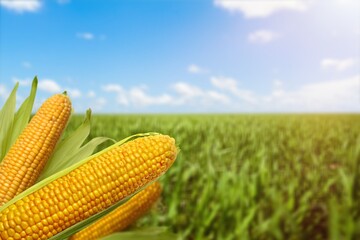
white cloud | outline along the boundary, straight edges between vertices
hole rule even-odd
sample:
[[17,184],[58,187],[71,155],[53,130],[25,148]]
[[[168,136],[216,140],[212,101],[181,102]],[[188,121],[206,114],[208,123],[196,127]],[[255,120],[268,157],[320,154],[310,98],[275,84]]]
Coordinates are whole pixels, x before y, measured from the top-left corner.
[[102,90],[104,90],[106,92],[110,92],[123,93],[124,91],[123,87],[121,85],[115,84],[108,84],[103,86],[102,85]]
[[216,87],[220,89],[232,91],[232,90],[237,88],[237,82],[236,80],[232,78],[220,77],[212,77],[211,79],[211,83]]
[[78,89],[68,89],[67,92],[68,92],[70,97],[73,98],[78,98],[82,96],[82,94],[80,90]]
[[299,12],[307,10],[309,6],[309,1],[299,0],[214,0],[214,4],[219,7],[232,12],[239,12],[243,13],[246,18],[262,18],[267,17],[277,12],[286,10],[291,11],[297,11]]
[[356,61],[352,58],[342,59],[328,58],[326,58],[322,60],[321,63],[322,68],[327,69],[334,69],[338,71],[343,71],[354,66]]
[[238,83],[235,79],[226,77],[220,77],[222,76],[218,77],[211,77],[210,82],[211,80],[212,85],[222,90],[227,91],[231,93],[245,102],[253,104],[257,102],[257,99],[255,95],[252,91],[246,89],[242,89],[238,87]]
[[195,64],[190,64],[192,65],[189,65],[187,69],[189,73],[197,74],[202,73],[206,73],[207,71],[207,70],[202,68],[199,66]]
[[199,88],[195,86],[193,86],[184,82],[179,82],[175,84],[174,84],[173,88],[176,92],[182,96],[182,98],[191,98],[203,95],[203,91]]
[[123,105],[129,105],[129,101],[126,93],[122,86],[117,84],[109,84],[102,86],[102,90],[106,92],[112,92],[116,93],[116,100],[118,104]]
[[89,92],[88,90],[87,97],[92,98],[93,98],[97,95],[96,94],[93,90],[90,90]]
[[219,102],[225,104],[226,104],[230,103],[230,98],[227,96],[218,92],[211,90],[207,92],[209,99],[215,101],[215,102]]
[[[40,79],[38,82],[38,88],[39,90],[53,94],[60,93],[66,90],[71,98],[78,98],[82,96],[82,94],[80,90],[75,88],[64,88],[55,81],[56,80],[50,79]],[[21,79],[13,76],[12,80],[14,83],[18,82],[20,86],[30,86],[32,82],[31,78],[27,78]]]
[[137,86],[133,87],[128,90],[117,84],[109,84],[102,86],[102,90],[106,92],[112,92],[116,94],[116,101],[119,105],[128,106],[142,107],[158,105],[175,106],[190,104],[193,105],[207,105],[215,103],[226,104],[230,102],[229,98],[224,94],[218,92],[214,90],[208,90],[202,89],[196,86],[183,82],[177,82],[171,88],[175,91],[171,94],[165,93],[158,95],[149,95],[146,91],[146,86]]
[[58,83],[54,80],[50,79],[41,79],[43,80],[39,80],[38,85],[38,89],[51,93],[60,93],[62,89]]
[[348,78],[328,81],[311,83],[299,87],[299,89],[287,91],[281,88],[275,88],[272,92],[270,96],[266,96],[263,98],[264,102],[270,110],[292,111],[299,112],[306,111],[315,112],[319,111],[324,112],[328,111],[329,112],[336,111],[340,112],[345,111],[360,111],[360,75]]
[[274,40],[280,36],[276,33],[272,31],[268,30],[259,30],[254,32],[253,32],[248,35],[248,41],[252,43],[258,43],[263,44],[268,43]]
[[5,100],[9,94],[9,92],[6,87],[5,85],[0,84],[0,99],[1,99]]
[[194,86],[184,82],[179,82],[175,84],[174,83],[173,88],[178,95],[179,95],[176,99],[176,104],[180,104],[179,105],[188,103],[193,102],[191,103],[197,102],[203,105],[207,105],[211,103],[219,103],[226,104],[230,102],[230,101],[229,97],[216,91],[212,90],[205,90],[200,88],[196,86]]
[[93,33],[87,32],[81,32],[83,33],[78,33],[75,35],[79,38],[86,40],[93,40],[95,36],[94,35]]
[[116,100],[118,104],[122,105],[127,106],[131,104],[135,106],[161,105],[168,104],[172,103],[173,101],[172,97],[169,95],[165,94],[158,96],[151,96],[149,95],[144,91],[144,87],[134,87],[128,91],[124,89],[121,85],[115,84],[108,84],[103,86],[102,85],[102,90],[106,92],[112,92],[116,93]]
[[241,88],[237,80],[229,77],[210,77],[211,86],[207,87],[197,86],[184,81],[174,83],[171,87],[171,91],[156,95],[148,94],[146,86],[137,86],[127,89],[117,84],[109,84],[102,87],[105,92],[114,92],[117,104],[130,107],[138,107],[165,106],[171,109],[197,109],[203,111],[212,110],[210,111],[259,112],[333,112],[360,111],[360,76],[358,75],[349,78],[309,83],[301,85],[294,89],[286,89],[286,84],[282,80],[276,79],[272,81],[272,86],[267,94]]
[[0,2],[0,6],[1,6],[10,10],[14,11],[18,13],[29,12],[34,12],[38,11],[41,7],[41,5],[42,5],[40,0],[1,0]]
[[165,94],[163,94],[159,96],[151,96],[146,94],[142,88],[134,87],[136,88],[131,89],[129,93],[130,99],[132,103],[136,106],[158,105],[167,105],[172,103],[173,102],[173,98],[169,95]]
[[[293,90],[288,90],[284,88],[283,81],[277,80],[273,80],[273,87],[270,94],[256,94],[252,91],[248,90],[240,89],[236,80],[232,78],[220,77],[212,77],[211,82],[214,86],[222,90],[227,91],[238,97],[245,102],[252,104],[248,106],[237,104],[242,107],[233,110],[238,111],[243,111],[245,107],[246,111],[258,111],[275,112],[279,111],[284,112],[329,112],[360,111],[360,74],[349,78],[326,81],[316,82],[305,84]],[[233,105],[237,105],[235,101]]]

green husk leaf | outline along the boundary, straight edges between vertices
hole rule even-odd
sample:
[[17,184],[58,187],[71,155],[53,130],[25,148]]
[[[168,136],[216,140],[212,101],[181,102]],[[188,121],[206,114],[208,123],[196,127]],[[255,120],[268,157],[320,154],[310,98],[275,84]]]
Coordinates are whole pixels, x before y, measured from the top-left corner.
[[[87,110],[85,118],[83,122],[79,127],[60,142],[56,147],[53,154],[48,161],[37,181],[38,182],[50,176],[55,173],[60,171],[70,166],[91,155],[98,146],[104,142],[112,139],[103,137],[97,138],[94,139],[87,144],[82,146],[84,142],[87,138],[90,132],[91,128],[91,109]],[[114,140],[111,141],[115,142]]]
[[50,163],[55,163],[50,167],[42,172],[37,182],[39,182],[44,179],[60,171],[69,167],[90,156],[95,150],[99,145],[107,141],[111,141],[115,142],[115,140],[105,137],[98,137],[93,139],[80,148],[75,151],[77,152],[70,157],[68,157],[63,159],[59,159],[59,161],[50,161]]
[[106,141],[111,141],[114,143],[116,143],[116,141],[112,139],[105,137],[98,137],[93,139],[80,148],[76,154],[70,159],[69,163],[65,166],[64,165],[64,169],[74,164],[91,155],[95,150],[98,146]]
[[14,116],[16,105],[16,93],[19,85],[17,82],[11,93],[0,112],[0,162],[1,162],[11,145],[9,140],[11,135],[11,130],[14,120]]
[[30,94],[25,100],[20,107],[16,113],[14,118],[14,122],[12,127],[11,134],[10,146],[12,146],[20,134],[24,129],[28,123],[31,116],[32,111],[36,94],[38,80],[36,76],[33,80],[31,89]]
[[141,240],[145,239],[150,240],[173,240],[180,239],[180,236],[177,235],[169,231],[168,228],[164,227],[148,227],[144,228],[133,229],[130,231],[118,232],[104,237],[100,239],[103,240],[120,240],[118,239],[125,240]]
[[[115,147],[119,146],[127,142],[127,141],[135,139],[135,138],[156,135],[159,133],[142,133],[140,134],[136,134],[126,138],[99,152],[80,161],[61,171],[54,174],[34,185],[18,195],[14,198],[0,207],[0,212],[1,212],[12,204],[45,186],[55,180],[67,174],[78,167],[86,163],[95,157],[96,157],[105,152],[110,150]],[[81,222],[67,229],[53,237],[50,239],[63,239],[72,235],[95,221],[108,213],[123,203],[129,198],[146,187],[145,185],[137,191],[121,201],[120,201],[107,209],[89,218],[88,218]],[[156,179],[152,180],[155,181]]]

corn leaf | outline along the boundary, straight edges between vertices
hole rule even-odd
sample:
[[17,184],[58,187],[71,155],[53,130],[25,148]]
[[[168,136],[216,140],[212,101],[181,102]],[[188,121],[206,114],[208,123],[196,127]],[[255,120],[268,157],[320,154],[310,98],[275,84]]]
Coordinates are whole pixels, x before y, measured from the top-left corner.
[[115,141],[109,138],[105,137],[98,137],[93,139],[87,143],[75,151],[77,152],[70,157],[64,157],[63,159],[59,159],[59,161],[50,161],[50,163],[54,163],[50,168],[43,170],[37,182],[38,182],[62,170],[67,168],[88,157],[94,152],[99,145],[107,141],[111,141],[115,142]]
[[36,76],[33,80],[31,89],[29,97],[27,97],[18,110],[15,115],[14,119],[14,123],[12,127],[11,134],[10,145],[9,147],[13,145],[16,140],[28,123],[31,116],[31,115],[36,94],[38,80]]
[[89,109],[86,113],[84,121],[76,130],[71,133],[58,144],[55,149],[53,154],[48,161],[37,181],[38,182],[50,176],[55,173],[60,171],[89,156],[90,156],[99,145],[106,141],[111,140],[110,138],[101,137],[93,139],[87,144],[83,146],[82,145],[89,135],[91,128],[91,110]]
[[130,231],[118,232],[105,237],[101,238],[101,240],[120,240],[118,239],[125,240],[144,240],[142,239],[151,240],[173,240],[180,239],[180,237],[173,233],[168,230],[168,228],[164,227],[146,227],[148,228],[144,228],[134,229]]
[[99,145],[107,141],[111,141],[115,144],[115,140],[105,137],[98,137],[93,139],[80,148],[77,152],[70,160],[67,165],[65,165],[63,169],[64,169],[78,162],[91,155]]
[[18,84],[17,82],[11,93],[0,112],[0,162],[1,162],[11,145],[10,146],[9,136],[11,136],[11,131],[14,119],[14,115],[16,106],[16,93],[18,88]]

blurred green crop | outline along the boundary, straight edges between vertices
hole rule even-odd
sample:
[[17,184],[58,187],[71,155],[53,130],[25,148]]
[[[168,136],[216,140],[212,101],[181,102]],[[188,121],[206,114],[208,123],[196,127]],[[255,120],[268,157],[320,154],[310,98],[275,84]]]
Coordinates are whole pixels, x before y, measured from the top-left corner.
[[[360,115],[324,115],[285,115],[97,115],[93,116],[92,137],[105,136],[119,140],[136,133],[145,132],[158,132],[170,135],[176,139],[181,151],[175,164],[161,179],[164,186],[161,202],[158,207],[137,224],[141,226],[165,226],[186,239],[360,239]],[[84,117],[75,115],[69,127],[77,126]]]

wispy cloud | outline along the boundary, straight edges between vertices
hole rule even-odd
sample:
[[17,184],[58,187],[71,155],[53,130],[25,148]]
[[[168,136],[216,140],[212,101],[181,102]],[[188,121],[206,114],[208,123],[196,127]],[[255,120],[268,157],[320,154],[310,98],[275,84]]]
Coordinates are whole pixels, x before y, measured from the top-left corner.
[[96,95],[95,91],[91,90],[87,92],[87,97],[92,98],[94,98]]
[[38,84],[38,88],[46,92],[53,93],[60,93],[62,89],[58,83],[54,80],[50,79],[41,79],[43,80],[39,80]]
[[193,86],[187,83],[183,82],[177,82],[177,83],[173,85],[173,89],[184,99],[191,99],[191,98],[203,95],[203,91],[199,88],[195,86]]
[[[92,109],[100,112],[109,110],[116,111],[114,104],[118,105],[125,111],[139,110],[158,109],[157,107],[164,107],[172,109],[175,111],[192,111],[191,109],[205,111],[210,110],[212,111],[257,112],[342,112],[351,111],[356,112],[360,111],[360,75],[356,75],[348,78],[328,80],[329,81],[316,81],[300,85],[296,87],[294,85],[290,90],[286,85],[286,81],[277,79],[272,81],[272,85],[267,92],[258,92],[254,89],[245,88],[241,86],[241,82],[234,78],[223,76],[213,76],[208,79],[208,84],[195,84],[184,81],[175,82],[167,86],[167,91],[154,94],[151,88],[145,85],[131,86],[126,88],[116,83],[108,84],[101,86],[101,91],[97,92],[91,90],[85,93],[85,97],[82,98],[82,92],[76,88],[67,88],[69,95],[78,107],[77,111],[83,111],[82,107],[90,105]],[[59,83],[52,79],[41,79],[39,82],[39,91],[40,96],[47,96],[43,93],[59,93],[65,89]],[[0,94],[2,99],[8,95],[8,89],[6,85],[0,84]],[[31,82],[30,79],[23,79],[13,78],[13,80],[29,86]]]
[[278,38],[279,36],[279,34],[269,30],[258,30],[254,32],[253,32],[248,35],[248,41],[252,43],[258,43],[263,44],[268,43]]
[[224,94],[218,92],[214,90],[201,89],[201,88],[190,84],[185,82],[178,82],[173,85],[173,88],[177,94],[178,95],[173,98],[177,100],[176,101],[175,103],[179,105],[183,105],[191,103],[193,105],[197,103],[201,105],[218,104],[226,104],[230,102],[230,101],[229,97]]
[[356,60],[353,58],[340,59],[332,58],[326,58],[322,60],[321,63],[322,68],[327,69],[334,69],[338,71],[343,71],[348,69],[355,65]]
[[321,111],[337,111],[341,112],[346,111],[360,111],[360,74],[349,78],[326,81],[312,83],[306,84],[294,90],[286,90],[281,87],[274,88],[271,95],[263,98],[265,102],[269,103],[268,108],[274,111],[274,109],[285,111],[308,111],[312,112]]
[[1,6],[9,10],[14,11],[18,13],[29,12],[36,12],[41,8],[42,4],[40,0],[1,0],[0,2],[0,6]]
[[230,93],[242,100],[248,103],[249,103],[253,104],[257,102],[257,99],[255,95],[251,90],[243,89],[238,86],[238,82],[236,79],[227,77],[220,76],[218,77],[211,77],[210,82],[211,80],[212,85],[216,87],[217,88]]
[[95,36],[94,35],[93,33],[87,32],[80,32],[82,33],[77,33],[76,36],[81,39],[88,40],[93,40]]
[[73,98],[78,98],[82,96],[82,94],[80,90],[75,88],[71,88],[66,91],[68,92],[70,97]]
[[115,84],[109,84],[102,86],[102,90],[106,92],[114,92],[116,95],[116,102],[120,105],[126,106],[130,105],[137,106],[162,105],[164,105],[169,104],[173,102],[173,100],[169,95],[165,94],[157,96],[152,96],[148,94],[144,91],[143,87],[134,87],[129,90],[125,90],[121,85]]
[[309,5],[309,1],[301,0],[255,0],[257,1],[251,0],[214,0],[215,6],[222,8],[231,12],[239,12],[243,13],[246,18],[262,18],[270,16],[276,12],[288,10],[289,11],[304,11],[308,9]]
[[206,69],[199,66],[195,64],[190,64],[187,69],[188,72],[194,74],[206,73],[207,71]]
[[147,94],[146,93],[143,89],[138,87],[135,87],[130,90],[129,95],[131,101],[135,106],[139,106],[158,105],[167,105],[171,104],[174,100],[171,96],[167,94],[163,94],[158,96],[151,96]]
[[116,84],[109,84],[102,87],[102,90],[106,92],[111,92],[115,93],[116,102],[120,105],[124,106],[128,106],[143,107],[160,105],[167,106],[178,106],[185,105],[189,104],[193,106],[196,105],[222,104],[226,104],[230,102],[230,99],[225,95],[217,91],[213,90],[208,90],[202,89],[198,87],[185,82],[178,82],[172,85],[172,92],[168,93],[164,93],[159,95],[152,95],[148,94],[145,87],[140,87],[136,86],[131,88],[128,91],[121,86]]
[[90,41],[88,40],[98,40],[103,41],[107,39],[107,35],[103,34],[97,35],[93,33],[89,32],[78,32],[77,34],[76,32],[76,37],[80,39],[86,40]]
[[9,92],[5,85],[0,84],[0,99],[5,100],[9,94]]
[[112,92],[116,94],[116,102],[121,105],[129,105],[129,101],[127,97],[126,93],[122,86],[118,84],[109,84],[102,86],[101,89],[106,92]]
[[[45,79],[39,79],[38,84],[38,89],[40,90],[51,94],[60,93],[66,90],[70,97],[73,98],[79,98],[83,95],[82,94],[80,90],[76,88],[65,88],[60,85],[56,80],[47,78],[43,78]],[[13,77],[12,80],[14,83],[18,82],[20,86],[30,86],[32,82],[32,79],[28,78],[20,79],[22,78]]]

